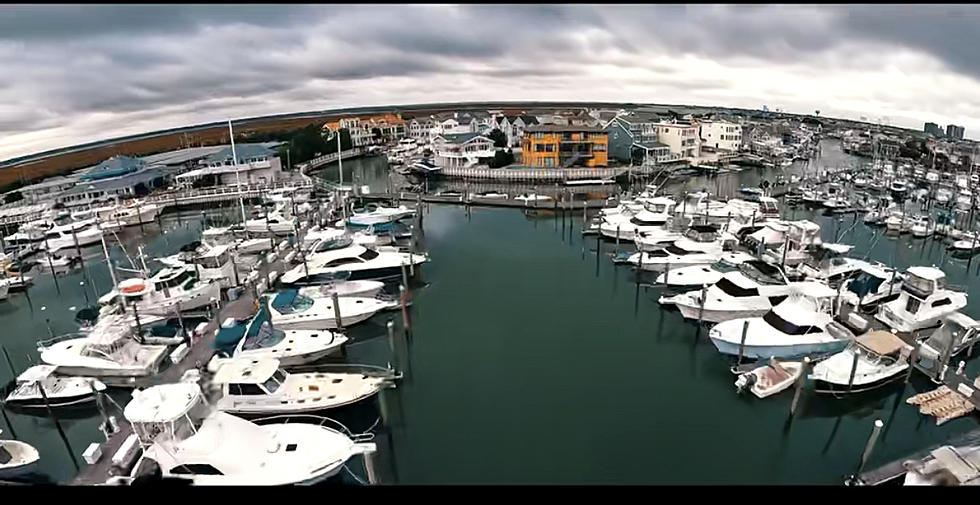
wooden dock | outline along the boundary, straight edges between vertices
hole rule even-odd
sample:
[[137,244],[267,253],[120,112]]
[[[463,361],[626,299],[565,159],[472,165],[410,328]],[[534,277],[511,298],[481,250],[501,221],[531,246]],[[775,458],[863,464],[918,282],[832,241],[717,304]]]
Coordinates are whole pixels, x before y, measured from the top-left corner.
[[889,483],[905,475],[904,461],[922,459],[930,455],[932,451],[944,445],[959,446],[980,444],[980,427],[975,429],[951,438],[945,442],[933,445],[929,447],[888,463],[877,468],[861,473],[853,484],[857,485],[874,486]]
[[548,200],[526,201],[510,199],[472,196],[466,194],[447,196],[406,192],[393,193],[365,194],[357,195],[364,200],[375,201],[391,201],[436,203],[472,206],[521,208],[533,210],[568,210],[589,208],[598,209],[614,205],[616,200],[602,199],[576,200],[566,200],[552,198]]

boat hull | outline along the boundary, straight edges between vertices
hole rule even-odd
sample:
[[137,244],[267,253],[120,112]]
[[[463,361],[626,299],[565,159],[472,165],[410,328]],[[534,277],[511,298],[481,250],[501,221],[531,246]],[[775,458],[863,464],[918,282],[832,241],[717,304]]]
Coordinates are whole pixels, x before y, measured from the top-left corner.
[[[745,345],[743,357],[760,359],[777,358],[797,358],[801,357],[828,354],[834,354],[843,350],[849,342],[845,340],[837,340],[829,342],[758,346],[750,345]],[[711,340],[719,351],[724,354],[737,356],[739,352],[739,343],[723,340],[711,335]]]

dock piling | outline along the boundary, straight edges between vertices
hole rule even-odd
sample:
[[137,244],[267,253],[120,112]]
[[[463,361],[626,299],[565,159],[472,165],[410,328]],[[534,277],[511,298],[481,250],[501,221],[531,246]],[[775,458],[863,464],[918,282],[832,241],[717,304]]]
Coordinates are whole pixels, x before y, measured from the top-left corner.
[[337,330],[343,330],[343,326],[339,302],[339,297],[336,291],[334,291],[331,296],[333,307],[334,314],[335,326]]
[[849,376],[847,392],[851,392],[853,385],[860,356],[860,349],[854,348],[853,355],[852,364]]
[[69,456],[77,473],[79,470],[79,466],[72,449],[69,441],[62,427],[60,422],[52,410],[50,404],[47,394],[41,382],[37,382],[38,389],[41,395],[48,414],[54,422],[57,430],[63,441],[69,454]]
[[748,329],[751,321],[747,319],[743,324],[739,347],[738,358],[737,365],[741,366],[744,355],[745,341],[746,341]]
[[808,377],[811,364],[811,360],[807,355],[803,361],[801,373],[796,382],[795,386],[796,390],[790,407],[790,412],[791,416],[796,414],[799,403],[804,387],[803,387]]
[[706,293],[708,286],[707,284],[703,284],[702,287],[699,300],[699,305],[698,320],[699,326],[703,324],[703,315],[704,307],[706,300]]
[[881,419],[876,419],[874,422],[873,428],[866,445],[865,450],[864,449],[857,471],[854,473],[856,478],[862,471],[875,445],[884,424]]

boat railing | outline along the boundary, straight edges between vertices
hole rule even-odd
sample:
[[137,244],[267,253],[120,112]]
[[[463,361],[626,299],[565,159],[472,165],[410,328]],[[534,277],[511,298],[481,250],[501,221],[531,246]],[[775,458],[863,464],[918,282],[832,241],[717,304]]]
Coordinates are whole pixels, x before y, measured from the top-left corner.
[[327,363],[323,364],[306,365],[289,368],[290,373],[328,373],[332,372],[337,373],[360,373],[364,375],[381,378],[394,381],[402,378],[402,374],[390,368],[369,364],[347,363]]
[[38,341],[36,345],[39,350],[46,349],[60,342],[68,340],[88,337],[89,334],[82,332],[75,332],[71,333],[68,333],[44,340]]
[[287,424],[291,421],[303,422],[333,429],[347,435],[354,443],[367,442],[374,439],[374,434],[369,431],[364,433],[354,433],[342,423],[331,418],[310,414],[281,414],[277,415],[259,418],[253,420],[256,424],[267,423],[271,421],[282,421],[283,424]]

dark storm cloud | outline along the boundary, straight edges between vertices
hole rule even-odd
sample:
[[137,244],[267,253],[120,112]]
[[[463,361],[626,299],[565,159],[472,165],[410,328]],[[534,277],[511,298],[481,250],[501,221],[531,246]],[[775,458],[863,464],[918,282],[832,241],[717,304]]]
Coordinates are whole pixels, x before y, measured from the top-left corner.
[[[248,106],[267,113],[375,103],[405,103],[406,96],[428,99],[521,99],[526,94],[561,92],[570,96],[617,96],[625,85],[632,90],[649,89],[652,95],[629,98],[659,100],[664,93],[702,97],[739,88],[754,100],[768,90],[781,99],[814,91],[786,90],[770,82],[762,73],[781,70],[831,80],[835,72],[877,72],[886,66],[885,59],[902,47],[926,52],[961,74],[980,77],[980,59],[973,55],[977,40],[977,6],[631,5],[545,5],[36,5],[0,7],[0,128],[10,140],[0,139],[0,160],[12,149],[27,149],[18,134],[40,145],[49,128],[70,129],[86,141],[115,134],[103,128],[131,123],[179,127],[173,121],[201,122],[229,115],[254,115]],[[903,87],[901,92],[883,94],[872,89],[852,90],[864,99],[897,103],[918,93]],[[758,68],[760,73],[743,72],[733,77],[729,69]],[[69,137],[63,130],[50,138]]]

